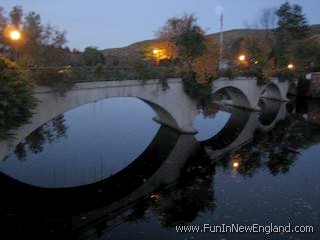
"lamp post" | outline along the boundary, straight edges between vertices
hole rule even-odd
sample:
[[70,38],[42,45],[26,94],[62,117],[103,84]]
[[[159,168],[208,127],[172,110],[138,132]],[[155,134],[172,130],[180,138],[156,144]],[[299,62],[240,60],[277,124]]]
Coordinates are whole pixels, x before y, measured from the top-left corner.
[[12,43],[13,47],[13,50],[14,54],[13,52],[14,57],[13,57],[16,62],[18,61],[18,49],[17,45],[19,41],[20,41],[22,37],[21,36],[21,32],[15,29],[9,32],[9,37],[13,44]]

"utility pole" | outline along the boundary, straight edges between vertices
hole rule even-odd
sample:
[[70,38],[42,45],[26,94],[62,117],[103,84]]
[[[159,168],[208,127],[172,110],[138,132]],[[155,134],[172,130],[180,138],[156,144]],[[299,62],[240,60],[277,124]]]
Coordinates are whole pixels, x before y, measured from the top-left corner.
[[219,63],[219,70],[222,70],[223,68],[223,20],[224,22],[223,15],[223,11],[221,11],[220,20],[220,48]]

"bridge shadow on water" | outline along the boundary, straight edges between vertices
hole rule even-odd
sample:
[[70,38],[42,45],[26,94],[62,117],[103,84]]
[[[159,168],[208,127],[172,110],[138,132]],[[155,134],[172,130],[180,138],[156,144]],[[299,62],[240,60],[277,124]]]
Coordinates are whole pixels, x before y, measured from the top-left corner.
[[[215,184],[215,178],[219,169],[237,175],[245,177],[253,177],[260,171],[265,170],[274,176],[287,173],[294,162],[298,161],[300,151],[320,142],[320,131],[314,123],[307,120],[294,109],[288,113],[284,103],[263,99],[260,103],[261,112],[253,112],[221,105],[219,109],[232,114],[221,130],[213,136],[203,141],[197,141],[194,135],[186,134],[181,134],[174,130],[164,126],[160,127],[154,138],[147,148],[130,164],[111,176],[99,181],[82,186],[47,188],[32,185],[21,181],[0,172],[0,212],[1,234],[23,238],[27,236],[41,236],[47,239],[96,239],[107,236],[111,231],[121,224],[140,222],[152,211],[162,228],[173,229],[177,225],[194,223],[199,216],[208,212],[213,213],[217,207]],[[55,135],[49,134],[51,141],[62,136],[67,131],[67,127],[61,126],[61,117],[55,120],[60,124]],[[26,156],[21,144],[16,147],[15,153],[22,158]],[[42,136],[42,141],[33,144],[34,151],[41,151],[41,146],[46,139]],[[34,134],[40,133],[39,128]]]

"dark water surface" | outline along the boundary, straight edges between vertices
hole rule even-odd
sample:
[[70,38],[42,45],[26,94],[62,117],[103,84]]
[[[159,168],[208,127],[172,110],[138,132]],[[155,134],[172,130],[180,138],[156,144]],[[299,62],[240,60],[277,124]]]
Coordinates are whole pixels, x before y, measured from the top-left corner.
[[[289,111],[285,119],[275,120],[281,103],[265,101],[261,103],[261,113],[253,113],[238,109],[221,107],[214,104],[200,111],[193,125],[200,132],[196,135],[182,135],[172,129],[159,125],[151,119],[156,115],[151,108],[142,101],[132,98],[115,98],[103,100],[76,108],[54,119],[35,131],[20,143],[12,153],[0,162],[0,214],[1,218],[0,239],[12,239],[3,237],[8,234],[12,236],[36,233],[57,239],[252,239],[320,239],[320,128],[320,103],[307,103],[308,108],[297,109],[288,105]],[[268,235],[261,233],[200,233],[177,233],[176,226],[194,226],[230,224],[250,225],[254,224],[271,225],[309,225],[314,227],[314,233],[275,233]],[[248,122],[255,118],[261,127],[251,132],[252,128]],[[250,141],[236,145],[240,136],[251,136]]]

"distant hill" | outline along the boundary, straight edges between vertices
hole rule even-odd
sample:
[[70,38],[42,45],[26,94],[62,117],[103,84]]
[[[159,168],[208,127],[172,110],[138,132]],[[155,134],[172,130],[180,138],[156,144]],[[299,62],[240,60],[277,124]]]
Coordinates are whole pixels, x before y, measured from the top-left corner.
[[315,39],[316,40],[320,43],[320,24],[316,24],[318,25],[313,25],[311,29],[311,38]]
[[[124,59],[128,60],[137,59],[141,57],[141,50],[147,46],[152,44],[156,40],[152,39],[153,40],[146,40],[134,43],[128,46],[120,48],[113,48],[101,50],[105,57],[115,57],[120,59]],[[247,36],[259,34],[262,34],[266,31],[262,29],[232,29],[234,30],[224,31],[224,43],[226,48],[230,47],[232,43],[236,40]],[[316,24],[311,26],[311,38],[315,39],[320,42],[320,24]],[[208,34],[206,38],[212,39],[212,41],[218,42],[219,40],[220,33]]]

